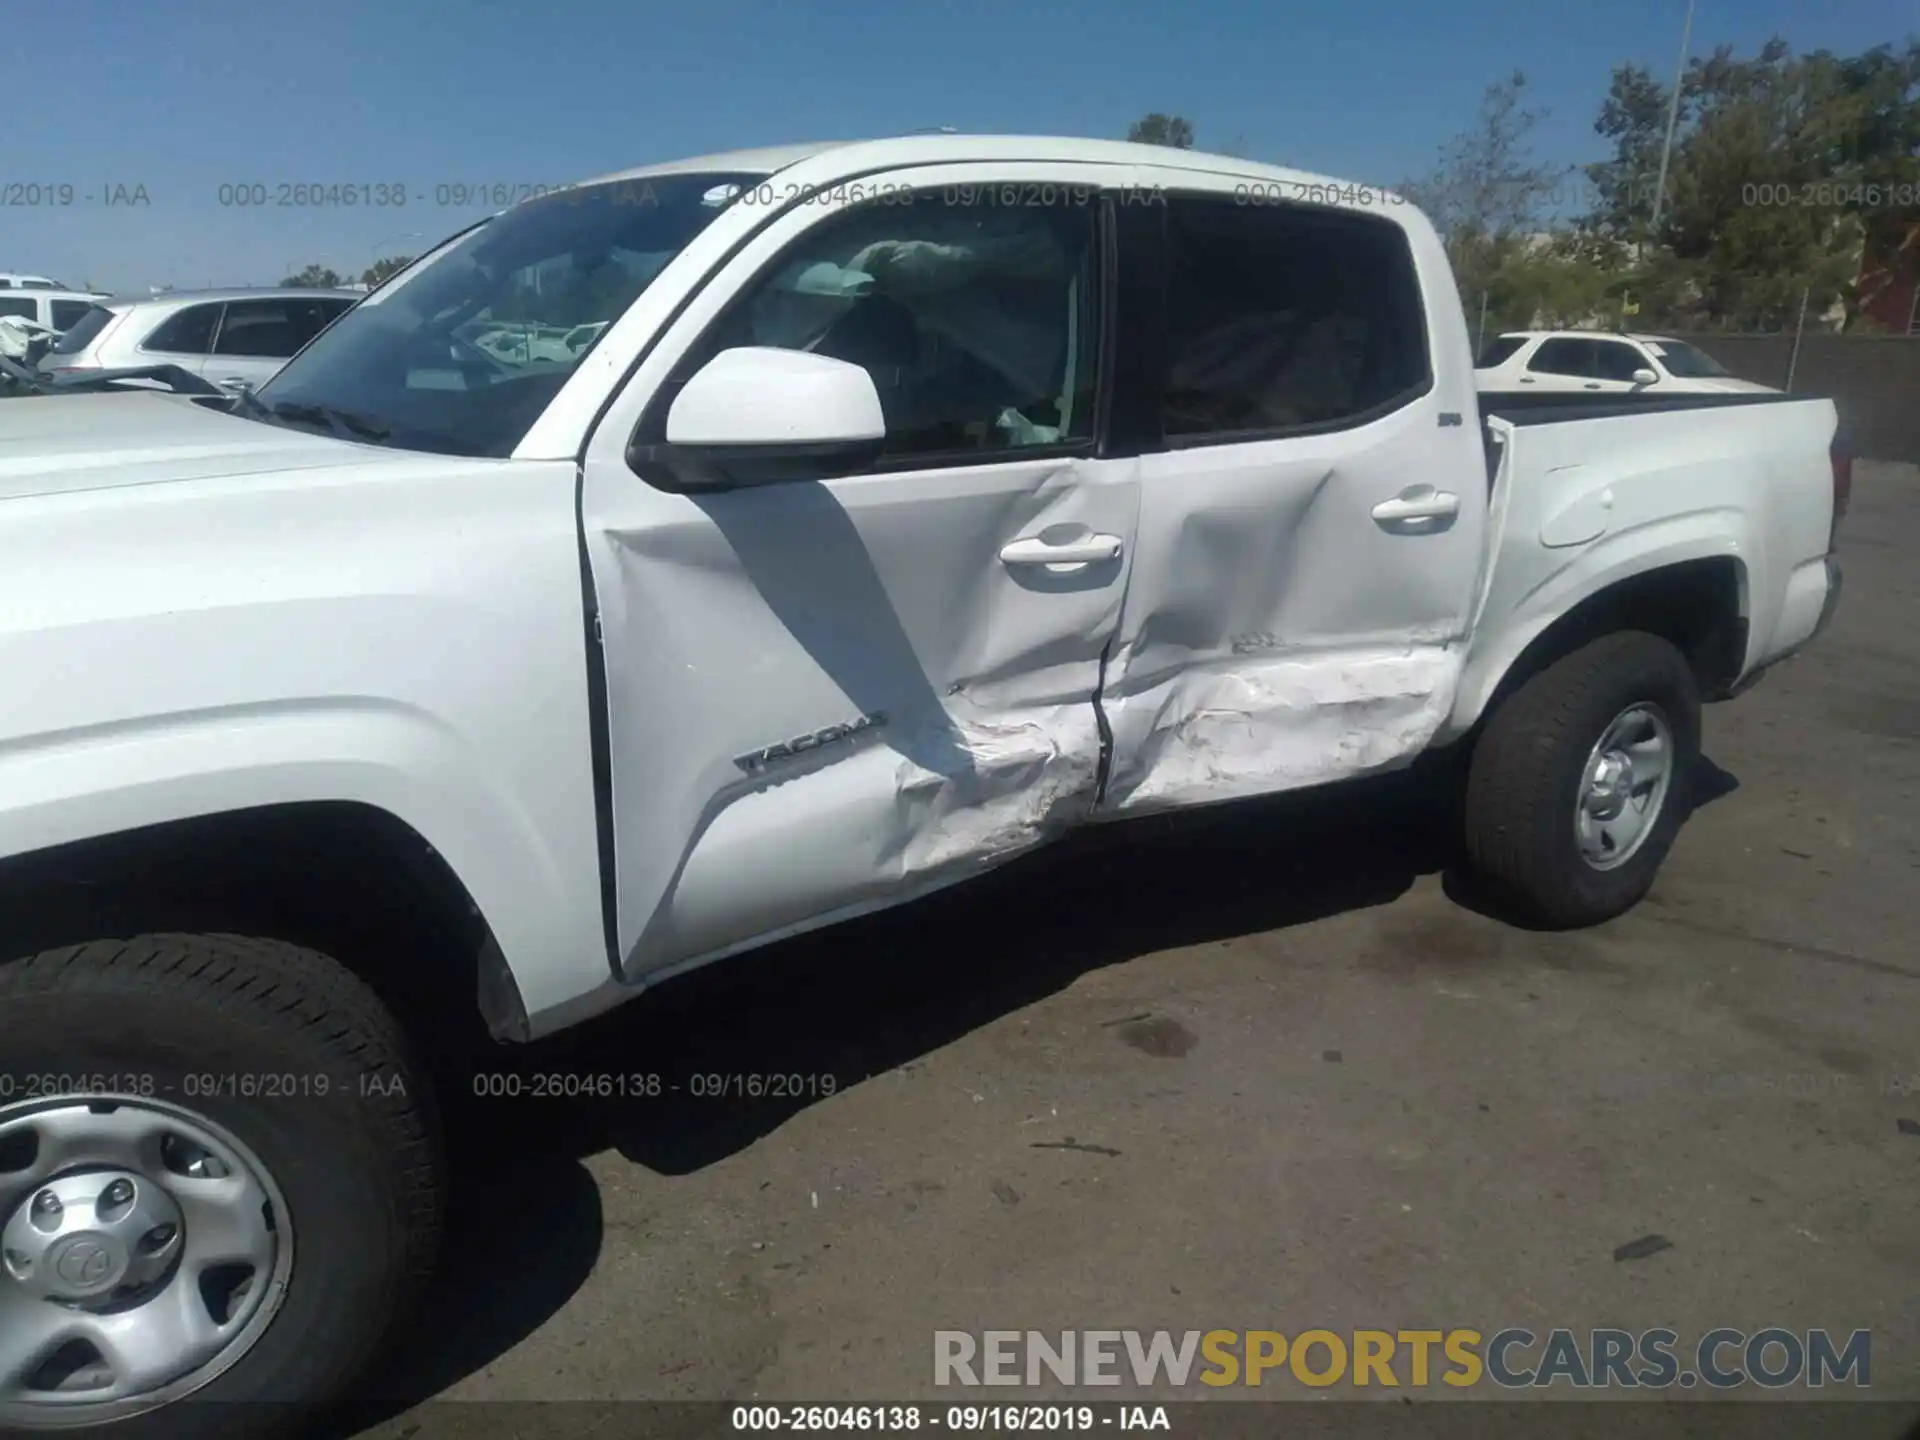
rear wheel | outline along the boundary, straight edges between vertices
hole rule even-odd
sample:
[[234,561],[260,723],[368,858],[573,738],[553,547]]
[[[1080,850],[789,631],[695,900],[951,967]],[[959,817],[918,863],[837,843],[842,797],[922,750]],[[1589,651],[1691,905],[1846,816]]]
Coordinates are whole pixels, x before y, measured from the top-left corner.
[[226,936],[155,936],[69,947],[0,966],[0,1384],[0,1431],[32,1434],[107,1423],[128,1438],[267,1433],[345,1395],[373,1362],[427,1275],[439,1233],[440,1167],[436,1118],[395,1022],[371,991],[330,958],[283,943]]
[[1473,750],[1466,795],[1466,844],[1473,867],[1497,898],[1523,918],[1557,929],[1592,925],[1625,913],[1646,895],[1689,810],[1691,779],[1699,756],[1700,705],[1696,681],[1685,658],[1670,642],[1650,634],[1623,631],[1594,640],[1531,677],[1498,707]]

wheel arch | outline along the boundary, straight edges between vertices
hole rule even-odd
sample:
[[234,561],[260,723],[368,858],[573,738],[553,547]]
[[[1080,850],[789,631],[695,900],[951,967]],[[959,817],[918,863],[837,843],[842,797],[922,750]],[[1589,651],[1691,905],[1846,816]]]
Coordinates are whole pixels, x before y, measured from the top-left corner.
[[464,1046],[488,1035],[497,1040],[525,1040],[529,1028],[518,985],[475,899],[447,859],[410,824],[387,810],[359,801],[296,801],[161,821],[0,858],[0,962],[90,940],[159,932],[247,934],[284,940],[328,954],[372,987],[424,1050],[439,1040]]
[[1746,668],[1750,622],[1748,570],[1738,554],[1714,554],[1678,559],[1612,580],[1582,597],[1558,615],[1545,616],[1533,625],[1516,626],[1484,657],[1470,657],[1447,734],[1456,738],[1475,728],[1515,689],[1562,657],[1606,633],[1635,629],[1669,640],[1685,655],[1706,700],[1726,699]]

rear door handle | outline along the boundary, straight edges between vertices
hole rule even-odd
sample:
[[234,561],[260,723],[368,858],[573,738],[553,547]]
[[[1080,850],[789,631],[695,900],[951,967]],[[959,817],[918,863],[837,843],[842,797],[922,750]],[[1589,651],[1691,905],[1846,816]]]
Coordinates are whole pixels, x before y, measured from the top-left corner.
[[1082,565],[1114,560],[1123,553],[1123,541],[1119,536],[1095,534],[1076,540],[1055,544],[1038,537],[1027,537],[1010,542],[998,553],[1002,563],[1012,567],[1070,565]]
[[1450,522],[1458,513],[1460,507],[1459,496],[1450,492],[1438,491],[1427,485],[1410,486],[1394,498],[1376,505],[1371,512],[1373,518],[1383,529],[1403,533],[1435,533],[1447,527],[1437,522]]

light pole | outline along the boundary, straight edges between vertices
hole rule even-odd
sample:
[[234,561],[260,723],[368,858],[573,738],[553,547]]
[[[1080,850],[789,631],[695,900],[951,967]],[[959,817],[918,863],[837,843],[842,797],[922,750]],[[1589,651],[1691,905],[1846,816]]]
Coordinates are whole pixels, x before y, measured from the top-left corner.
[[1690,45],[1690,35],[1696,0],[1688,0],[1686,16],[1662,151],[1649,228],[1649,242],[1657,242],[1657,229],[1664,200],[1664,191],[1676,127],[1686,63]]

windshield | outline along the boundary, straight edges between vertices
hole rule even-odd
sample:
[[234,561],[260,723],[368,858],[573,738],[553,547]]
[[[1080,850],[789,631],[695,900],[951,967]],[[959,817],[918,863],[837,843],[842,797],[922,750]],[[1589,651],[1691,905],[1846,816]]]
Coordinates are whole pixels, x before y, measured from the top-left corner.
[[502,457],[510,455],[578,364],[664,267],[757,175],[688,173],[578,187],[526,203],[483,223],[368,297],[309,344],[258,393],[265,410],[298,423],[326,426],[325,413],[352,417],[360,437],[437,453]]
[[1673,376],[1681,378],[1725,378],[1731,376],[1731,372],[1704,352],[1688,344],[1669,340],[1646,342],[1646,348],[1657,357]]

